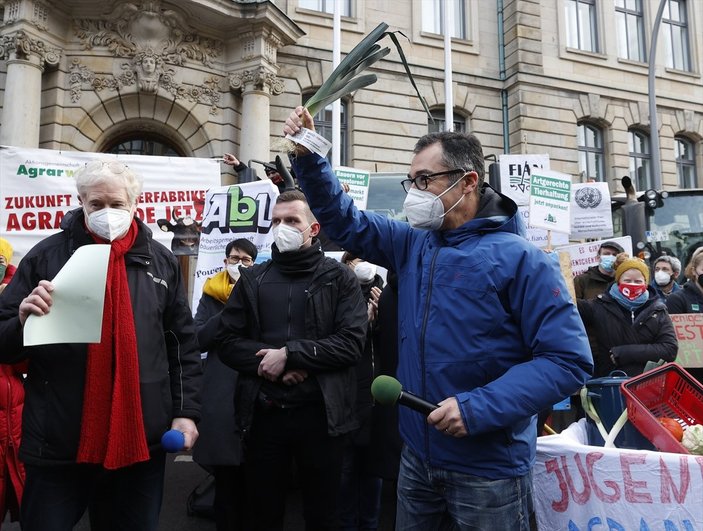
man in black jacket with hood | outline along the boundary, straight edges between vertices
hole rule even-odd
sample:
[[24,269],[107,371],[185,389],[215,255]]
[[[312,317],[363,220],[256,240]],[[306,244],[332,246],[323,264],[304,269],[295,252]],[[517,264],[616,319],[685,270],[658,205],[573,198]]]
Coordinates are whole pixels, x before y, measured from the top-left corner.
[[220,354],[223,361],[240,373],[237,405],[238,421],[244,437],[249,516],[249,530],[282,530],[288,473],[291,461],[295,458],[300,476],[307,529],[324,530],[337,529],[337,500],[345,435],[358,426],[354,411],[356,383],[354,368],[361,357],[366,336],[367,308],[357,281],[350,269],[324,255],[317,238],[320,228],[300,191],[286,191],[277,198],[272,217],[274,241],[271,260],[243,270],[223,312]]

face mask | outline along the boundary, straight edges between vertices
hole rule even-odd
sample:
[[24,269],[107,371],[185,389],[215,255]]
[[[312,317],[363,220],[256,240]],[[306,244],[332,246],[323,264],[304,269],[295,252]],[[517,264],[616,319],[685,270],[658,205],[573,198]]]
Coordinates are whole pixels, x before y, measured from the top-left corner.
[[703,275],[699,275],[697,278],[697,282],[700,287],[703,288]]
[[303,232],[291,226],[281,223],[273,228],[273,237],[279,252],[284,253],[299,250],[305,242]]
[[629,301],[634,300],[641,295],[647,290],[647,286],[644,284],[638,284],[622,283],[617,285],[619,290]]
[[7,268],[6,264],[0,264],[0,281],[2,281],[3,280],[6,273],[6,270]]
[[599,265],[602,269],[607,272],[613,272],[613,266],[617,257],[613,255],[604,255],[600,257]]
[[376,265],[368,262],[360,262],[355,265],[354,272],[357,278],[361,283],[365,283],[369,282],[375,278],[376,272]]
[[425,190],[419,190],[412,188],[409,190],[403,205],[406,216],[411,226],[417,228],[431,230],[437,230],[441,227],[444,217],[456,207],[465,196],[463,193],[459,199],[450,209],[445,212],[440,198],[463,180],[461,178],[440,194],[436,195]]
[[226,269],[230,277],[233,282],[237,282],[240,276],[240,272],[239,270],[240,264],[227,264]]
[[671,275],[668,273],[664,271],[657,271],[654,276],[656,284],[660,286],[664,286],[668,285],[671,280]]
[[132,212],[127,210],[110,208],[109,207],[93,212],[87,216],[87,224],[89,229],[96,235],[105,240],[112,241],[121,237],[128,231],[132,221]]

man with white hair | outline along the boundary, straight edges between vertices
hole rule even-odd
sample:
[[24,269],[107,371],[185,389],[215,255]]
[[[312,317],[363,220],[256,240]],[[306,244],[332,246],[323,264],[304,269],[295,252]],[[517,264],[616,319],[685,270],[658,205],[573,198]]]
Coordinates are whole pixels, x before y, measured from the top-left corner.
[[[198,397],[201,374],[200,354],[177,260],[170,251],[152,239],[151,231],[135,216],[137,200],[142,190],[142,179],[121,162],[94,160],[74,174],[81,208],[69,212],[61,222],[61,231],[39,242],[22,260],[12,281],[0,299],[0,363],[29,360],[20,457],[26,465],[26,483],[20,510],[23,531],[71,531],[90,503],[92,528],[156,531],[162,498],[165,458],[159,439],[169,428],[181,431],[188,450],[199,436],[195,425],[200,411]],[[42,316],[52,311],[54,285],[50,282],[78,248],[94,244],[111,245],[108,268],[100,343],[23,346],[23,328],[29,315]]]

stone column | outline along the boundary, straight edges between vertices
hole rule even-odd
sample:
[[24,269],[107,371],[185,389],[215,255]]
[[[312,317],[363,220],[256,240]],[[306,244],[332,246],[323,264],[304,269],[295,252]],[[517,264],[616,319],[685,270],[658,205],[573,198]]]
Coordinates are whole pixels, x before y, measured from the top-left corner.
[[229,79],[230,87],[235,90],[241,90],[242,96],[242,122],[240,126],[241,134],[240,149],[238,157],[243,162],[253,159],[264,161],[270,160],[270,96],[281,94],[284,89],[284,83],[273,72],[267,71],[263,66],[230,74]]
[[41,78],[45,64],[54,65],[58,64],[61,51],[48,48],[43,42],[32,38],[21,30],[12,34],[2,36],[0,40],[0,59],[7,60],[7,69],[0,135],[0,144],[34,148],[38,147],[39,143],[41,100]]

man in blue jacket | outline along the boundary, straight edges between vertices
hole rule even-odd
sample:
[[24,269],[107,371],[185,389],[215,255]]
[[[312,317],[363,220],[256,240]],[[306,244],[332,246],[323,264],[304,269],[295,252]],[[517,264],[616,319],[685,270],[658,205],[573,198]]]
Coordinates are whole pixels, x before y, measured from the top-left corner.
[[[398,488],[397,530],[453,529],[528,530],[531,507],[531,470],[536,454],[536,413],[578,390],[592,372],[592,359],[584,328],[555,261],[523,238],[516,204],[484,184],[484,162],[481,146],[476,136],[448,132],[425,135],[417,142],[408,178],[402,183],[408,193],[404,206],[410,225],[356,209],[348,195],[344,194],[327,160],[298,146],[293,168],[316,216],[332,240],[358,256],[399,273],[399,363],[397,375],[404,389],[440,406],[427,417],[403,407],[400,412],[400,428],[404,444]],[[295,134],[303,127],[315,129],[311,115],[301,106],[289,115],[283,133]]]

